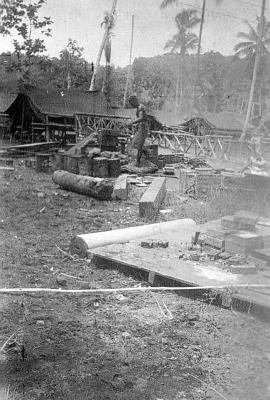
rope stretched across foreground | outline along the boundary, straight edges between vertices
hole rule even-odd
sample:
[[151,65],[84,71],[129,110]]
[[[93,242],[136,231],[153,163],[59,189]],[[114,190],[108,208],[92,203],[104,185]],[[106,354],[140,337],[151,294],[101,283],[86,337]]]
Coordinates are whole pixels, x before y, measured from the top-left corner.
[[15,294],[40,293],[44,293],[79,294],[101,294],[123,292],[131,292],[154,291],[171,291],[202,290],[215,290],[245,288],[245,289],[254,288],[270,288],[270,284],[234,284],[222,285],[215,286],[211,285],[207,286],[200,286],[178,287],[153,287],[149,286],[143,287],[133,287],[94,289],[68,289],[34,288],[0,288],[0,294]]

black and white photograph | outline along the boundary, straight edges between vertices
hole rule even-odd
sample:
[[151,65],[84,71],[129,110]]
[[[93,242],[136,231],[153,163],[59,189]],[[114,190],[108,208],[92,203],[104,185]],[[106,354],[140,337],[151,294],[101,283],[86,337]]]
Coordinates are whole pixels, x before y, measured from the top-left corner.
[[270,400],[270,0],[0,0],[0,400]]

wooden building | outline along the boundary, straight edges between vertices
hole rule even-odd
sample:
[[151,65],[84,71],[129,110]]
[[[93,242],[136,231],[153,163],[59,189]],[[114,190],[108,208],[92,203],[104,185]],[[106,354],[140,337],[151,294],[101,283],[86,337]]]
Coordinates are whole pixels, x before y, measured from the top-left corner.
[[7,109],[12,103],[15,99],[17,95],[15,93],[11,93],[7,91],[0,91],[0,139],[4,139],[2,140],[8,139],[9,132],[10,130],[10,121],[9,116],[6,112]]
[[[136,109],[118,109],[110,107],[103,93],[99,91],[92,92],[88,91],[72,90],[55,90],[31,88],[20,92],[12,103],[5,112],[8,114],[11,120],[11,130],[14,139],[25,143],[30,143],[48,141],[57,141],[62,142],[67,140],[71,142],[75,142],[77,136],[85,136],[94,131],[109,130],[113,130],[124,131],[128,122],[136,118]],[[155,118],[150,116],[151,120],[151,130],[162,127]]]

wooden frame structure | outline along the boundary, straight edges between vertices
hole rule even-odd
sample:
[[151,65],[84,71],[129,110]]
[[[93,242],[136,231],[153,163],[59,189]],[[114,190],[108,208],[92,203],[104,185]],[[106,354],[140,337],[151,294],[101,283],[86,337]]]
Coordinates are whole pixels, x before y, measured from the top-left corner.
[[112,130],[110,131],[117,130],[121,134],[125,135],[129,134],[133,132],[133,127],[127,127],[128,122],[131,121],[131,118],[127,117],[107,115],[95,115],[79,114],[75,114],[75,131],[82,135],[88,134],[92,132],[95,132],[103,130]]
[[[226,161],[235,159],[236,160],[247,160],[254,153],[254,145],[248,141],[242,141],[233,139],[231,136],[220,136],[214,135],[196,136],[185,133],[177,133],[158,131],[151,131],[150,139],[153,144],[157,144],[161,147],[172,150],[174,152],[179,152],[192,155],[192,156],[209,158],[217,160],[222,160]],[[264,157],[270,160],[270,141],[263,141]]]

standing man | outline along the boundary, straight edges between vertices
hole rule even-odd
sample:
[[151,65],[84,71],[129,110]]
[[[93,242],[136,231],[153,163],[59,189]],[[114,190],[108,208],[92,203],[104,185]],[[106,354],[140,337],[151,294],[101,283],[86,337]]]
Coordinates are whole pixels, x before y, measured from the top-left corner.
[[[129,126],[133,125],[137,125],[137,130],[132,140],[132,148],[137,149],[137,159],[136,166],[140,167],[141,158],[143,154],[147,155],[147,151],[144,147],[145,141],[148,135],[150,127],[150,122],[148,118],[146,113],[145,108],[141,103],[140,106],[136,98],[137,105],[137,109],[136,113],[137,119],[128,125]],[[134,96],[132,96],[132,101],[134,105]]]

